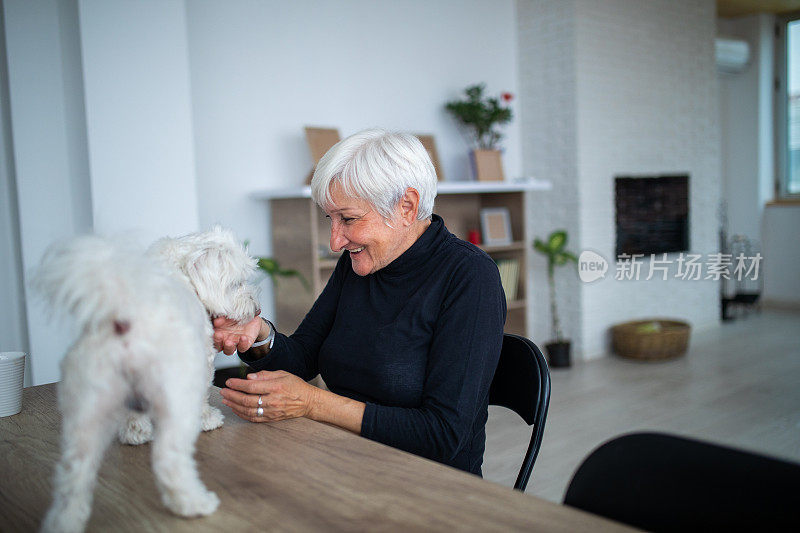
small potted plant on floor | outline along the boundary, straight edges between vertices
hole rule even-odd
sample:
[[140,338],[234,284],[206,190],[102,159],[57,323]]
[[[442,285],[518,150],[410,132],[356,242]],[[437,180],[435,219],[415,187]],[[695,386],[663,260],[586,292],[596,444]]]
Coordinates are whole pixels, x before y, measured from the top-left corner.
[[549,294],[553,340],[545,345],[551,367],[570,367],[570,341],[565,339],[562,332],[558,314],[555,281],[555,271],[556,267],[564,266],[570,262],[577,263],[577,257],[565,249],[568,237],[566,230],[556,230],[550,234],[546,241],[536,238],[534,242],[534,249],[546,257],[547,261]]
[[465,99],[451,101],[445,104],[445,108],[465,127],[471,136],[474,147],[472,155],[476,178],[481,181],[503,180],[501,154],[499,150],[499,142],[503,135],[497,127],[512,121],[512,112],[508,105],[513,98],[512,94],[508,92],[501,93],[500,97],[484,97],[485,85],[479,84],[465,88]]

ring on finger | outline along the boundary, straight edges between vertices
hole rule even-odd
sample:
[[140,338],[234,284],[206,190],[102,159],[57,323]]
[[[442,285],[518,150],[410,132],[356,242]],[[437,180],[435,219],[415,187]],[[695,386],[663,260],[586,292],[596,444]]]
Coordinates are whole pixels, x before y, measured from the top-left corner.
[[257,416],[259,417],[263,416],[263,408],[259,406],[256,412]]
[[262,397],[263,396],[259,395],[257,404],[259,405],[257,406],[262,406]]

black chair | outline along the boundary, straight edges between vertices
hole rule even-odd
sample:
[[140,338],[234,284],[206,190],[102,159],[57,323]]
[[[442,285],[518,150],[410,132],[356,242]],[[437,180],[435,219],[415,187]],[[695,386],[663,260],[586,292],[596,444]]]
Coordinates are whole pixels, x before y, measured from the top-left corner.
[[635,433],[611,440],[592,452],[579,467],[569,485],[564,500],[564,504],[650,531],[761,531],[784,530],[800,531],[800,465],[709,443],[658,433]]
[[515,484],[513,488],[524,491],[531,475],[532,469],[541,445],[550,397],[550,379],[549,370],[545,359],[538,347],[531,341],[523,337],[511,334],[504,334],[502,348],[497,368],[491,384],[489,395],[489,404],[502,406],[513,410],[529,425],[533,426],[531,439]]

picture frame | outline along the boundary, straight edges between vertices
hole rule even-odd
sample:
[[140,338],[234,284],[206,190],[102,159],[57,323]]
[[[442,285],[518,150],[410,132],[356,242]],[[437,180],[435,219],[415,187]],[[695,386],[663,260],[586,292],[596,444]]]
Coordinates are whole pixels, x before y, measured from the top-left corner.
[[342,139],[337,128],[327,128],[307,126],[304,128],[306,140],[311,154],[313,165],[312,169],[306,178],[306,184],[310,184],[312,176],[317,164],[324,154],[332,147]]
[[443,181],[444,177],[441,165],[439,159],[434,136],[429,134],[416,134],[415,136],[418,138],[428,153],[434,166],[438,181]]
[[484,245],[493,246],[497,246],[508,245],[512,243],[512,237],[510,215],[509,209],[504,207],[494,207],[492,208],[484,208],[480,210],[482,241]]

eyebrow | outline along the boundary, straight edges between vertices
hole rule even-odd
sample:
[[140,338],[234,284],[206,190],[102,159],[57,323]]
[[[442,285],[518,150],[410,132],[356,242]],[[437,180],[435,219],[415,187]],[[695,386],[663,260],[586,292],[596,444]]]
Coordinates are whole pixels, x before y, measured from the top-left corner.
[[345,208],[340,208],[332,209],[326,212],[329,214],[337,214],[345,212],[360,212],[361,210],[357,208],[353,207],[343,207]]

